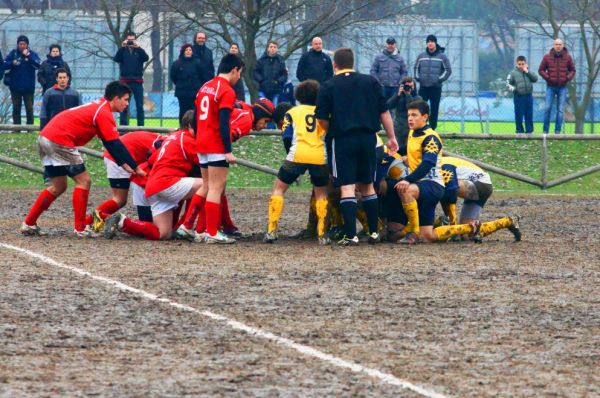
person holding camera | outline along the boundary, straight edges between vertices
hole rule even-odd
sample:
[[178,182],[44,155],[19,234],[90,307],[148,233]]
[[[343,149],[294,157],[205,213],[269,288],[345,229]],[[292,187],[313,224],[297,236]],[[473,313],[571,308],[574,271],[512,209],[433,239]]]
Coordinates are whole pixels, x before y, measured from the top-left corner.
[[4,62],[4,68],[8,71],[4,79],[4,83],[8,86],[10,90],[13,109],[12,115],[14,124],[21,125],[21,107],[22,101],[25,105],[27,125],[33,125],[34,121],[33,106],[33,100],[35,88],[36,76],[36,71],[40,66],[41,62],[39,56],[29,48],[29,41],[28,37],[24,35],[20,35],[17,40],[17,48],[12,50],[7,56]]
[[423,98],[417,96],[414,79],[409,76],[405,76],[402,80],[398,89],[391,98],[387,102],[389,110],[395,110],[394,129],[399,148],[399,152],[401,155],[405,155],[409,129],[408,122],[408,112],[407,108],[408,104],[415,100]]
[[[135,33],[128,32],[125,39],[122,43],[121,47],[113,58],[113,61],[119,64],[120,70],[120,81],[127,84],[131,88],[136,107],[137,125],[144,126],[144,113],[143,100],[144,96],[143,83],[143,77],[144,63],[148,61],[149,57],[145,50],[141,48]],[[120,125],[129,125],[129,113],[130,109],[129,105],[120,115]]]
[[62,59],[62,50],[60,44],[51,44],[49,47],[49,52],[46,60],[42,62],[37,75],[37,79],[42,87],[42,95],[49,89],[53,87],[57,82],[56,78],[58,69],[65,69],[69,79],[69,83],[72,76],[68,64]]

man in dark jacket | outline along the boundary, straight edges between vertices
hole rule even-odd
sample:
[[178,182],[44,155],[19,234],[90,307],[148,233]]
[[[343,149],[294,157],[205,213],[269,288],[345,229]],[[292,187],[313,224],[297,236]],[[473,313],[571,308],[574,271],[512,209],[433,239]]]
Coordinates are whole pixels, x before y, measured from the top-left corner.
[[193,56],[200,61],[202,69],[200,82],[200,86],[207,82],[215,77],[215,71],[212,51],[206,47],[206,34],[203,32],[197,32],[194,38],[193,51]]
[[[149,60],[148,54],[141,48],[134,32],[128,32],[125,39],[122,43],[122,47],[117,52],[113,59],[113,61],[118,63],[120,68],[120,81],[125,83],[131,88],[136,107],[137,125],[144,126],[144,114],[143,101],[144,97],[143,82],[143,75],[144,63]],[[129,125],[129,113],[130,109],[129,105],[120,115],[120,125]]]
[[55,84],[44,93],[42,103],[40,114],[40,129],[43,129],[46,125],[54,116],[63,111],[81,105],[80,94],[68,84],[70,80],[67,70],[63,68],[59,68],[56,72],[55,77]]
[[40,67],[40,60],[38,55],[29,49],[29,39],[24,35],[20,35],[17,40],[17,48],[13,50],[9,53],[4,61],[4,68],[9,72],[9,85],[13,109],[12,115],[14,124],[21,125],[21,105],[24,101],[26,113],[27,124],[31,125],[34,123],[33,106],[33,99],[35,88],[35,71]]
[[398,90],[401,81],[407,74],[407,70],[405,62],[398,52],[395,38],[389,37],[386,41],[386,47],[381,53],[377,55],[370,70],[370,74],[380,82],[384,89],[384,94],[386,99],[390,99]]
[[573,59],[565,47],[564,42],[560,39],[555,39],[553,47],[543,58],[538,71],[541,76],[547,82],[546,95],[546,107],[544,117],[543,131],[545,135],[549,132],[551,111],[553,106],[554,97],[557,97],[557,108],[555,126],[555,134],[559,134],[562,128],[564,111],[564,105],[566,100],[567,88],[567,84],[574,78],[576,71]]
[[202,72],[202,67],[199,59],[193,57],[193,50],[191,44],[184,44],[181,48],[179,57],[172,65],[170,71],[170,78],[175,85],[175,95],[179,103],[179,116],[180,124],[186,111],[195,109],[194,101],[198,91],[201,86]]
[[[236,83],[232,86],[236,94],[236,98],[237,100],[245,102],[245,90],[243,80],[241,77]],[[231,43],[229,51],[229,53],[238,55],[239,57],[243,59],[243,57],[239,49],[239,45],[236,43]]]
[[311,42],[311,49],[302,55],[298,63],[297,70],[297,77],[300,82],[310,79],[316,80],[321,84],[332,77],[333,77],[333,68],[331,58],[322,51],[323,47],[323,43],[321,37],[314,37]]
[[266,51],[257,62],[253,70],[253,78],[259,85],[259,96],[267,98],[276,106],[284,86],[287,81],[288,74],[284,60],[282,56],[278,54],[278,44],[274,41],[270,41]]
[[397,92],[387,101],[388,107],[390,110],[395,110],[394,129],[395,135],[398,143],[400,155],[406,155],[406,148],[409,129],[408,124],[408,104],[418,99],[423,99],[416,94],[414,78],[407,76],[402,79],[401,84]]
[[69,66],[62,58],[61,46],[57,44],[53,44],[49,46],[49,52],[45,61],[43,61],[38,71],[37,78],[38,81],[42,87],[42,94],[44,93],[56,83],[56,71],[59,69],[65,69],[68,75],[70,84],[72,78]]
[[452,72],[450,62],[444,52],[445,48],[438,45],[436,36],[431,34],[427,36],[426,41],[427,49],[417,57],[414,67],[414,75],[419,85],[418,93],[425,101],[429,101],[430,105],[429,124],[432,129],[436,130],[442,89],[442,83],[450,77]]

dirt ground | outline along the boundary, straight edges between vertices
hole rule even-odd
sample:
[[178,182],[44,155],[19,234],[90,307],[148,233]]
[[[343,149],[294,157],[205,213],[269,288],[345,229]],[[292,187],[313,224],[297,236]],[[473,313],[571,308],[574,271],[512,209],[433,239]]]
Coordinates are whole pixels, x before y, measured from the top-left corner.
[[[72,230],[69,195],[59,199],[38,223],[51,231],[48,237],[26,238],[16,232],[37,191],[0,191],[0,243],[10,244],[201,310],[207,310],[410,382],[440,394],[457,397],[499,396],[504,397],[600,397],[600,206],[600,199],[544,198],[491,198],[482,219],[517,213],[522,216],[523,242],[513,244],[510,232],[501,231],[484,239],[484,244],[460,243],[408,246],[388,244],[347,248],[317,246],[316,242],[285,239],[274,245],[264,245],[256,238],[223,247],[177,241],[152,242],[121,236],[110,242],[103,239],[78,240],[67,233]],[[360,373],[354,373],[272,342],[230,328],[226,324],[130,293],[0,246],[0,396],[168,396],[301,397],[346,396],[369,397],[418,397],[417,393]],[[238,190],[229,193],[234,219],[242,230],[260,235],[266,224],[267,192]],[[301,230],[306,218],[306,193],[292,193],[287,200],[281,225],[284,234]],[[95,190],[90,200],[98,205],[109,191]]]

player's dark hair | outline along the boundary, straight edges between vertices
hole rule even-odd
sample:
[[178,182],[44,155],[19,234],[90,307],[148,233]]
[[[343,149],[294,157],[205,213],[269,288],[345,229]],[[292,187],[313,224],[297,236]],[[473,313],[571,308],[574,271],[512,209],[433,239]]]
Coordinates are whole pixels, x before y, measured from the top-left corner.
[[316,105],[317,98],[319,87],[319,82],[313,79],[309,79],[300,83],[295,89],[295,97],[301,104],[310,105]]
[[187,110],[182,117],[180,125],[180,128],[183,129],[193,128],[194,124],[195,115],[195,111],[193,110]]
[[244,62],[238,55],[234,54],[226,54],[222,59],[218,67],[218,74],[225,74],[231,72],[234,68],[241,69],[245,66]]
[[55,77],[58,77],[58,74],[63,73],[67,74],[68,76],[68,73],[66,69],[64,68],[58,68],[55,72]]
[[274,41],[275,40],[270,40],[267,44],[267,48],[272,44],[273,44],[278,47],[279,47],[279,46],[278,42]]
[[526,62],[526,57],[522,55],[520,55],[516,58],[516,62]]
[[116,97],[121,97],[127,94],[131,94],[132,91],[128,85],[122,82],[118,81],[114,81],[106,85],[104,96],[109,102]]
[[275,124],[279,124],[282,122],[285,115],[293,106],[289,103],[285,102],[281,102],[276,106],[274,111],[273,114],[273,121]]
[[128,31],[125,36],[127,37],[132,36],[134,36],[136,39],[137,37],[136,33],[132,31]]
[[352,49],[348,48],[338,48],[334,53],[334,62],[338,69],[349,69],[353,68],[354,64],[354,55]]
[[411,102],[407,105],[407,110],[418,110],[422,116],[426,114],[429,115],[430,110],[429,106],[427,102],[421,99],[417,100],[415,100]]
[[61,46],[58,44],[51,44],[49,47],[49,52],[50,52],[55,48],[57,48],[61,53],[62,49]]
[[401,84],[401,85],[407,83],[414,82],[414,78],[410,76],[406,76],[402,79]]

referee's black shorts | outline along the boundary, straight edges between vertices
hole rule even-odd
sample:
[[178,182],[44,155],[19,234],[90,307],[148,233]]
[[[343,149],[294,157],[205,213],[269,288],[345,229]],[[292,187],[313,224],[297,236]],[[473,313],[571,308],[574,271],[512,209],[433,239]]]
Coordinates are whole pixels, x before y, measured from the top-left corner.
[[328,162],[330,170],[334,180],[334,184],[336,187],[358,183],[368,184],[373,183],[377,166],[376,153],[376,138],[374,133],[350,133],[340,137],[333,138],[331,142],[331,148],[328,148]]

